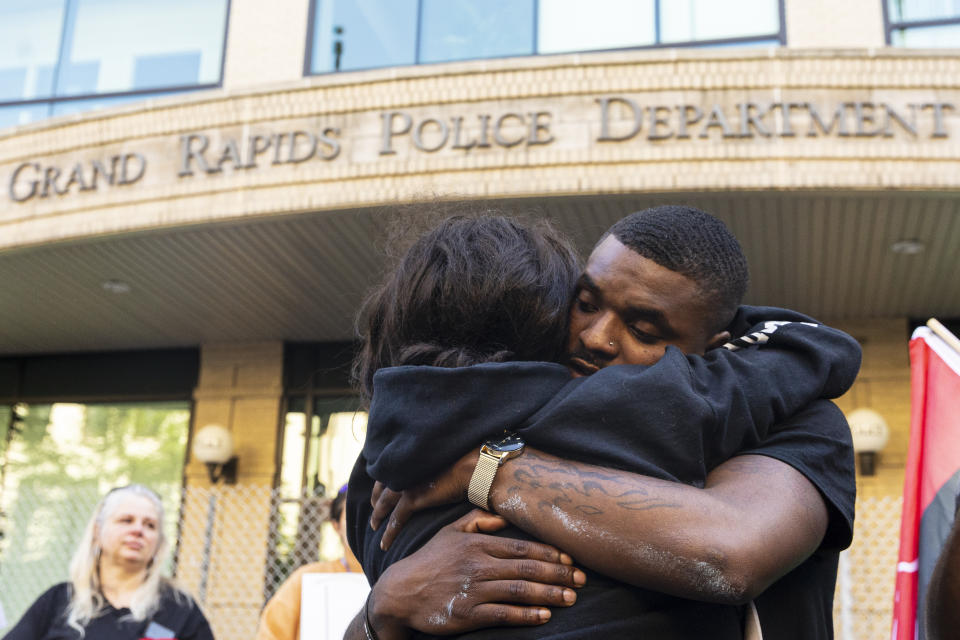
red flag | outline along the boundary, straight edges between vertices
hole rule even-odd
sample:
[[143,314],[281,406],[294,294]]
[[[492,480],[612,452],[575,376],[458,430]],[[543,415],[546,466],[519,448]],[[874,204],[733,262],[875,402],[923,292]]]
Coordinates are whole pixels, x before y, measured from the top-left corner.
[[911,429],[905,477],[900,545],[896,578],[892,633],[892,640],[913,640],[924,637],[919,622],[927,583],[953,519],[957,486],[960,481],[960,354],[925,326],[915,331],[910,342],[911,380]]

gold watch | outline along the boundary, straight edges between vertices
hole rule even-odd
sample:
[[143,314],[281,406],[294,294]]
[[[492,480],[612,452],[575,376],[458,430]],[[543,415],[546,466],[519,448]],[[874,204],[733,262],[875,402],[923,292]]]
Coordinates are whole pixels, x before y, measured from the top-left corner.
[[522,454],[525,444],[522,438],[517,434],[505,431],[502,436],[486,441],[481,448],[478,461],[468,487],[468,498],[470,502],[479,507],[492,512],[489,502],[489,494],[498,468],[505,462]]

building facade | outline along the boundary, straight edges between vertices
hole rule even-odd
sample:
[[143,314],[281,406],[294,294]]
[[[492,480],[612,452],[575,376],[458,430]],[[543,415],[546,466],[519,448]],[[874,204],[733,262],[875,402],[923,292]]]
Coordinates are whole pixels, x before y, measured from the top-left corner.
[[[954,2],[782,0],[692,1],[366,2],[287,0],[282,11],[255,0],[219,0],[154,4],[108,0],[0,3],[0,177],[0,406],[6,499],[29,484],[23,468],[38,469],[37,442],[51,440],[52,410],[68,404],[89,415],[73,423],[93,462],[107,455],[96,438],[127,425],[148,455],[170,450],[163,475],[122,468],[76,476],[99,490],[109,481],[136,480],[208,488],[208,470],[188,454],[190,435],[209,423],[228,427],[235,441],[240,486],[269,488],[238,510],[223,496],[212,516],[216,545],[181,524],[177,577],[203,596],[210,617],[254,624],[265,593],[265,569],[282,554],[269,534],[288,527],[293,547],[302,542],[310,496],[328,495],[346,479],[363,427],[347,377],[356,308],[385,265],[382,248],[413,202],[482,200],[550,217],[586,251],[605,228],[630,211],[669,201],[692,204],[720,216],[741,240],[752,269],[748,302],[794,307],[851,332],[864,346],[864,368],[854,388],[838,402],[844,411],[870,406],[885,416],[892,435],[874,476],[860,476],[859,500],[895,501],[901,490],[909,427],[909,371],[906,345],[912,325],[929,317],[960,318],[956,258],[960,250],[960,56],[960,5]],[[228,592],[191,560],[200,554],[206,563],[245,567],[222,580],[249,586]],[[91,429],[89,412],[107,407],[117,415],[99,433]],[[857,601],[882,620],[883,589]],[[204,505],[176,505],[185,519],[211,517]]]

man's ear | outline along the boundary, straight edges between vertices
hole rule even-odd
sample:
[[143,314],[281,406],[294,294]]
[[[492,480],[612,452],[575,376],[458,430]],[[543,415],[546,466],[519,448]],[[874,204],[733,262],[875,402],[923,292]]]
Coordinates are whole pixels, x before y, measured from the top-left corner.
[[730,341],[731,335],[729,331],[722,331],[711,337],[706,348],[707,351],[720,347]]

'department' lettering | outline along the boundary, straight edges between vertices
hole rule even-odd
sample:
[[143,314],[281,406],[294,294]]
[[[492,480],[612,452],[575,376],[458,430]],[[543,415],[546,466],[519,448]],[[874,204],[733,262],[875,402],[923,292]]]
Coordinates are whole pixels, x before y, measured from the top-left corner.
[[595,99],[599,106],[600,124],[596,142],[623,142],[640,137],[655,143],[671,139],[748,138],[795,137],[799,133],[808,137],[893,137],[900,134],[911,137],[945,138],[949,136],[945,114],[956,109],[952,103],[935,102],[897,106],[883,102],[855,101],[826,106],[810,102],[744,102],[731,105],[713,104],[708,108],[692,104],[664,105],[644,105],[626,96],[612,96]]

